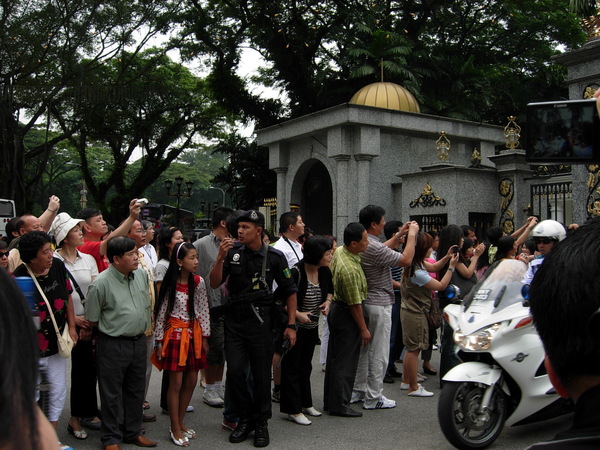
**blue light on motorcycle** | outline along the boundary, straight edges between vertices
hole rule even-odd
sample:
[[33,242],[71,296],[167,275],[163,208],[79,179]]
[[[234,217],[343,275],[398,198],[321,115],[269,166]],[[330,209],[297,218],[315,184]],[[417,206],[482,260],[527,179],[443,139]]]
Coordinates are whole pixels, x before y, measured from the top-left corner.
[[530,294],[530,285],[526,284],[522,286],[521,293],[521,294],[525,300],[529,300]]
[[457,285],[450,284],[445,290],[444,292],[447,299],[452,300],[460,296],[460,289]]

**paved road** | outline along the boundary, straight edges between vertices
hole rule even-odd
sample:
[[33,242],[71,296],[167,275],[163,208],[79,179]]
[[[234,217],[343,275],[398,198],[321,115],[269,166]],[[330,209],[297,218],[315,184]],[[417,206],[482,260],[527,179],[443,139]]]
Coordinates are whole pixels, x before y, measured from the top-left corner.
[[[440,450],[453,448],[444,438],[437,421],[437,401],[440,393],[437,378],[424,381],[424,386],[436,394],[431,398],[408,398],[405,391],[401,391],[399,382],[385,385],[384,394],[389,398],[397,400],[398,407],[388,410],[365,411],[362,418],[342,418],[325,415],[314,419],[311,426],[300,426],[285,420],[285,416],[279,413],[278,404],[273,404],[273,417],[269,422],[272,449],[317,449],[321,450],[336,449],[435,449]],[[189,449],[239,449],[254,448],[252,435],[246,442],[234,445],[228,442],[228,431],[221,429],[222,409],[212,408],[202,402],[203,389],[199,387],[195,392],[192,402],[196,412],[187,414],[186,424],[198,431],[199,437],[190,444]],[[572,417],[566,416],[541,423],[505,429],[491,449],[522,449],[535,442],[550,439],[557,431],[568,427]],[[158,414],[157,422],[146,424],[147,436],[158,442],[161,448],[176,448],[168,436],[169,423],[168,416],[160,413],[159,402],[161,374],[155,370],[152,377],[148,401],[152,404],[149,413]],[[68,398],[67,405],[59,422],[58,437],[76,450],[101,449],[99,432],[89,431],[88,440],[78,441],[66,432],[68,417]],[[313,392],[316,409],[322,409],[322,389],[324,374],[320,368],[316,348],[313,375]],[[439,353],[434,351],[433,365],[438,368]],[[133,445],[123,445],[124,449],[138,448]]]

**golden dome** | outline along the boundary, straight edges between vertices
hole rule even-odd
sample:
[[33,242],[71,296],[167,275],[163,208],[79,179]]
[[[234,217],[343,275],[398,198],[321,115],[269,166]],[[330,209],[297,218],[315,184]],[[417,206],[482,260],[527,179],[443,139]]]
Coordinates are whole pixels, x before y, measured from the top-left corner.
[[420,107],[414,96],[406,89],[398,84],[387,82],[377,82],[366,86],[359,90],[351,99],[349,103],[354,104],[396,110],[420,113]]

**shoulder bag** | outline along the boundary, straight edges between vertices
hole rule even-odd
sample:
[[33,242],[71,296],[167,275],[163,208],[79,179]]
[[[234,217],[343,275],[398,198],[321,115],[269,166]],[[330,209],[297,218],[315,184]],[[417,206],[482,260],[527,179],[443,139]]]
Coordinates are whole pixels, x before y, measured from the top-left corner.
[[430,310],[426,314],[427,321],[430,329],[437,329],[442,326],[443,318],[438,299],[436,298],[432,298]]
[[70,358],[74,343],[69,332],[69,326],[66,320],[62,336],[61,334],[53,313],[51,306],[37,279],[29,266],[25,264],[26,267],[38,290],[40,294],[46,303],[48,311],[53,323],[57,337],[58,351],[59,355],[64,358]]

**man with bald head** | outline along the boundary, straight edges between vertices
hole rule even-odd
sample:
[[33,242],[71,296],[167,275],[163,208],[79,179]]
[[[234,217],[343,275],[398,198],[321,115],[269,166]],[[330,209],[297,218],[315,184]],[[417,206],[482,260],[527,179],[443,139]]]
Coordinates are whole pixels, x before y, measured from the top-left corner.
[[18,249],[18,244],[21,236],[32,231],[43,231],[48,232],[57,213],[60,207],[60,200],[57,196],[53,195],[49,199],[49,203],[47,208],[39,218],[30,214],[25,214],[19,217],[15,224],[15,230],[12,232],[14,239],[11,240],[9,247],[8,268],[9,272],[13,272],[22,262]]

